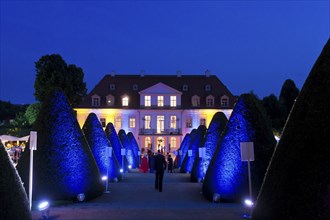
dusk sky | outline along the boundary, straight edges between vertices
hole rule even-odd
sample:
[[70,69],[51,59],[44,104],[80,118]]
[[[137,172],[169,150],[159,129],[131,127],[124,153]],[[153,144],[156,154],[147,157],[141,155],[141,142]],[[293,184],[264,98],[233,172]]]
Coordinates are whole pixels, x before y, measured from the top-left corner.
[[330,1],[265,1],[102,1],[0,1],[0,100],[18,104],[30,104],[36,102],[34,97],[35,63],[42,56],[48,54],[60,54],[68,64],[75,64],[83,69],[88,92],[106,75],[114,71],[118,74],[139,74],[142,69],[147,74],[176,74],[178,69],[184,74],[203,74],[207,68],[222,81],[235,96],[252,91],[261,98],[274,93],[277,97],[285,79],[292,79],[300,89],[330,35]]

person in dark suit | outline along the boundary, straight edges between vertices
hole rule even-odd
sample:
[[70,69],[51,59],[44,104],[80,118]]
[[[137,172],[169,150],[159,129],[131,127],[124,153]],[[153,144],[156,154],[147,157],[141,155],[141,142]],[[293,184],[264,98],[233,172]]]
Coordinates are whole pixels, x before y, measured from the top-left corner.
[[155,188],[160,190],[158,191],[161,192],[162,192],[162,187],[164,172],[165,169],[166,171],[166,162],[165,158],[160,152],[160,150],[158,150],[158,154],[155,156],[154,157],[154,169],[156,178],[155,183]]

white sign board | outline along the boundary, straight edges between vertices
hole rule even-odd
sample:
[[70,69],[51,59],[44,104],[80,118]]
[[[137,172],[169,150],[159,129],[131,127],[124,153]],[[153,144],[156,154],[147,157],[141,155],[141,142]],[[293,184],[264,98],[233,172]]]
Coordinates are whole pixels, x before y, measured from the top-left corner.
[[242,142],[240,143],[241,157],[241,161],[254,161],[254,146],[253,142]]
[[201,158],[205,158],[205,156],[206,148],[202,147],[200,148],[199,149],[199,157]]
[[191,157],[192,155],[192,150],[188,150],[188,156]]
[[35,131],[31,131],[30,134],[30,150],[37,150],[37,132]]
[[121,155],[124,156],[126,155],[126,153],[125,149],[122,148],[121,151]]

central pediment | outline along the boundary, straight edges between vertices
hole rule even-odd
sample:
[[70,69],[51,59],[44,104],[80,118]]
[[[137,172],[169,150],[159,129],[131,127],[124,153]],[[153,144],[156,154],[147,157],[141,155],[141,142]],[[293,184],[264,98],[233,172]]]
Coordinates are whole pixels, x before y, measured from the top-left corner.
[[156,84],[139,92],[140,95],[147,94],[176,94],[181,95],[183,94],[179,91],[163,83],[160,82]]

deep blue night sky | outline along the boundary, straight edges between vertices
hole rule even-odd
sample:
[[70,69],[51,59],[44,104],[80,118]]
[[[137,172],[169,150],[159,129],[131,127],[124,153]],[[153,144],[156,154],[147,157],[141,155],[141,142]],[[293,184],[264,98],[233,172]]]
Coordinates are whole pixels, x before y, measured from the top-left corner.
[[262,98],[273,93],[278,96],[283,82],[290,77],[300,89],[330,35],[330,0],[318,1],[267,1],[156,1],[141,1],[137,2],[125,1],[110,2],[104,1],[1,1],[0,42],[0,100],[9,101],[15,104],[34,103],[35,62],[43,55],[57,53],[61,55],[68,64],[75,64],[83,68],[89,92],[103,76],[114,70],[118,74],[139,74],[140,70],[144,70],[146,74],[175,74],[178,69],[184,74],[202,74],[207,69],[218,76],[234,95],[252,91]]

